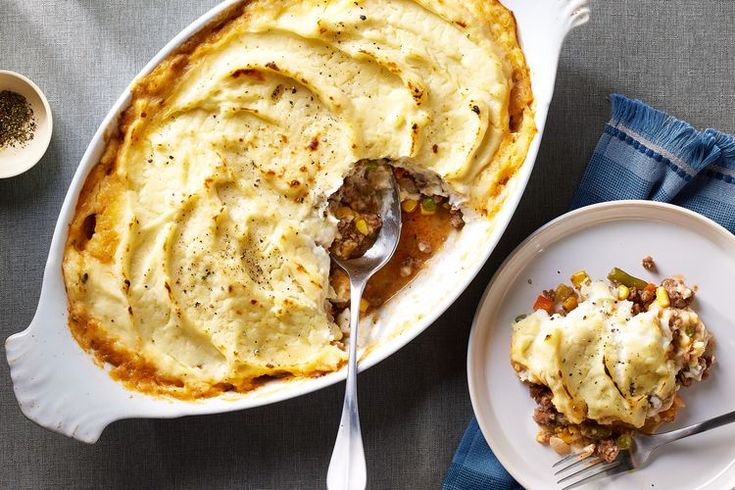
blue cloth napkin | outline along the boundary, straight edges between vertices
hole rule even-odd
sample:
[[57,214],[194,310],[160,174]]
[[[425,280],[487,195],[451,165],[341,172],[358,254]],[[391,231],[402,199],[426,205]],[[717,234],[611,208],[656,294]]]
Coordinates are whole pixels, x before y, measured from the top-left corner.
[[[650,107],[640,100],[632,100],[614,93],[611,97],[612,114],[592,155],[572,202],[572,209],[599,202],[623,199],[645,199],[669,202],[688,208],[709,217],[735,233],[735,137],[712,129],[698,131],[689,124]],[[474,417],[459,445],[442,486],[443,490],[514,490],[522,488],[501,465],[487,444]]]
[[690,209],[713,219],[735,234],[735,137],[712,129],[698,131],[689,124],[650,107],[640,100],[632,100],[617,94],[611,95],[612,115],[594,151],[572,203],[572,209],[599,202],[622,199],[645,199],[670,202]]

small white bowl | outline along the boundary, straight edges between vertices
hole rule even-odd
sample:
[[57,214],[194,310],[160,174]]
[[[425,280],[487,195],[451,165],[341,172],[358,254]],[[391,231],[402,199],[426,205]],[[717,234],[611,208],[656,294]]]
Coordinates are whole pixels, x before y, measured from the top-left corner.
[[0,91],[9,90],[24,96],[33,110],[36,126],[33,138],[22,146],[0,148],[0,178],[7,178],[16,176],[30,169],[43,157],[50,143],[53,125],[51,109],[45,96],[38,86],[26,77],[14,72],[0,70]]

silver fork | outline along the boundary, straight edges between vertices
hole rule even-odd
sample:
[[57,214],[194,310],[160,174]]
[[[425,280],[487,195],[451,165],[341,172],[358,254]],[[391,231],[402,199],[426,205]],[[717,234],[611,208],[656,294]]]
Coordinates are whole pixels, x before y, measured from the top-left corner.
[[555,463],[551,468],[559,468],[554,474],[555,478],[573,469],[577,471],[558,480],[556,484],[567,484],[561,490],[568,490],[585,484],[602,477],[614,475],[637,469],[645,465],[657,449],[672,442],[712,429],[735,422],[735,410],[705,421],[674,430],[652,435],[638,433],[633,435],[630,450],[622,450],[614,461],[607,463],[598,457],[591,457],[594,452],[590,451],[568,455]]

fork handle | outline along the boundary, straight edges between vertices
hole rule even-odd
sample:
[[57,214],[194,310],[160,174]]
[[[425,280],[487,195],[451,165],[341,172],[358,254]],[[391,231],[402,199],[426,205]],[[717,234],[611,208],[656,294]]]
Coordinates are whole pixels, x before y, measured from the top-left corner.
[[656,436],[662,440],[660,445],[664,445],[683,438],[725,425],[735,422],[735,411],[731,411],[731,412],[697,423],[678,429],[662,433]]

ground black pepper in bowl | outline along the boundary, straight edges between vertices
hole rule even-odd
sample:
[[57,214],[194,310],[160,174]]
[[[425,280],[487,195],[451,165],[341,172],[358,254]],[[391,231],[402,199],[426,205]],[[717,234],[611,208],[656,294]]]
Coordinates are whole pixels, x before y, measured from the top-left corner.
[[33,139],[36,128],[36,123],[33,110],[27,100],[24,96],[15,92],[6,90],[0,91],[0,148],[23,146]]

